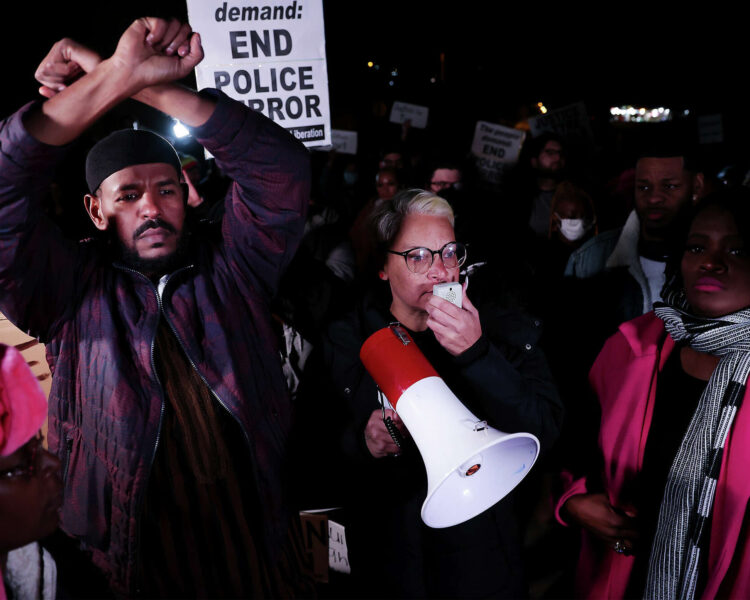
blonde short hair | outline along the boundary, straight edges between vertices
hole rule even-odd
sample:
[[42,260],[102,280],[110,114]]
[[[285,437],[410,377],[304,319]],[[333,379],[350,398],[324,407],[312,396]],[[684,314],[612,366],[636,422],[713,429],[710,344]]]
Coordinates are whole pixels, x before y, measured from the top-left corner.
[[396,193],[392,199],[381,202],[373,211],[372,220],[379,243],[391,244],[398,235],[404,219],[408,214],[420,214],[444,217],[448,219],[453,227],[455,219],[453,209],[446,200],[432,192],[420,189],[409,189]]
[[380,202],[375,208],[372,214],[371,223],[376,240],[379,264],[384,264],[387,251],[392,245],[399,233],[405,217],[410,214],[416,214],[445,217],[453,228],[455,219],[453,209],[445,199],[432,192],[421,189],[411,189],[398,192],[391,199]]

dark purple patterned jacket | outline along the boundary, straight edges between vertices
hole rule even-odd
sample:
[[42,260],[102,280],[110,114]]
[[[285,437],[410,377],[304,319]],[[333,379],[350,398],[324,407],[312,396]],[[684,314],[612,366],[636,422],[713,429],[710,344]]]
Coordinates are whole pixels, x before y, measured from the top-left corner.
[[290,421],[290,407],[270,322],[269,301],[301,238],[309,195],[309,152],[280,126],[219,93],[217,109],[207,123],[194,131],[197,139],[213,154],[220,169],[233,180],[220,235],[196,243],[191,264],[171,274],[161,297],[147,277],[111,261],[101,242],[69,243],[42,213],[41,203],[64,150],[36,142],[25,130],[21,121],[30,104],[0,123],[0,309],[15,324],[45,342],[54,377],[50,397],[49,443],[62,460],[66,480],[62,528],[82,541],[115,588],[127,594],[133,587],[139,515],[160,430],[163,395],[154,371],[153,348],[158,320],[167,319],[190,360],[223,406],[236,418],[246,433],[263,514],[265,548],[272,554],[286,534],[287,512],[282,485],[282,462]]

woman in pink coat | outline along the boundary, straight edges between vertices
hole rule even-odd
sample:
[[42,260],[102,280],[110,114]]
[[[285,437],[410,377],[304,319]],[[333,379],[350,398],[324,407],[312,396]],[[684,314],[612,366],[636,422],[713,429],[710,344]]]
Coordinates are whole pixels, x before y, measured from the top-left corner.
[[0,344],[0,600],[10,597],[21,598],[54,598],[56,593],[54,560],[38,545],[29,545],[52,533],[58,525],[63,488],[60,472],[60,461],[43,447],[39,431],[47,415],[47,400],[38,382],[19,351],[14,347]]
[[683,249],[668,266],[664,302],[656,305],[654,311],[621,325],[618,332],[607,341],[591,370],[589,380],[602,408],[598,443],[600,469],[577,478],[568,473],[566,490],[557,505],[557,518],[564,524],[582,526],[583,536],[576,583],[578,596],[601,598],[647,597],[651,598],[750,597],[750,513],[746,519],[750,494],[750,400],[745,400],[750,363],[750,192],[734,190],[715,194],[701,202],[692,214]]

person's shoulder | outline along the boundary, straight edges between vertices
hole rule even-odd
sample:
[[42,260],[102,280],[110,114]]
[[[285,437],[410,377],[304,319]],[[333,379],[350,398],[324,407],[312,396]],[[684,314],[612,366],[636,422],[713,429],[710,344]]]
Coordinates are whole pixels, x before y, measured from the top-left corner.
[[662,320],[657,317],[654,312],[651,311],[637,317],[624,322],[618,328],[605,342],[597,359],[597,363],[604,363],[610,365],[627,364],[632,360],[655,355],[659,353],[667,338],[667,334]]
[[648,312],[623,323],[618,327],[618,332],[636,355],[653,354],[662,345],[667,335],[665,330],[664,323],[652,310]]
[[542,319],[528,312],[522,307],[490,301],[483,303],[478,308],[483,327],[488,338],[494,342],[501,342],[516,347],[530,349],[537,344],[542,333],[543,325]]
[[345,340],[361,337],[360,333],[361,327],[361,321],[359,312],[356,308],[352,308],[330,320],[325,327],[325,331],[324,340],[333,345],[337,345]]
[[622,232],[622,228],[617,228],[600,233],[586,242],[579,248],[571,253],[565,272],[566,276],[571,276],[579,278],[584,278],[591,277],[604,270],[607,259],[614,250]]
[[583,245],[572,253],[571,256],[584,256],[592,253],[605,251],[608,249],[613,249],[617,242],[622,231],[622,227],[603,232],[586,241]]
[[361,345],[367,337],[379,329],[388,325],[388,311],[376,295],[368,291],[361,294],[354,301],[349,303],[341,313],[329,319],[325,327],[325,340],[329,345],[338,346],[348,346]]

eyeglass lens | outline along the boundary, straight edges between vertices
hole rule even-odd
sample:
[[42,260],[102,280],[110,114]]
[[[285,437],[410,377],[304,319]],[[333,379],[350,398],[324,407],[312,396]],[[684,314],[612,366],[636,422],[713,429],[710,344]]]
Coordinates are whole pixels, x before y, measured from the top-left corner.
[[[406,259],[409,269],[416,273],[425,273],[432,265],[435,252],[427,248],[421,247],[414,249],[407,254]],[[454,268],[458,266],[465,256],[465,250],[463,246],[457,243],[449,243],[439,251],[445,268]]]

